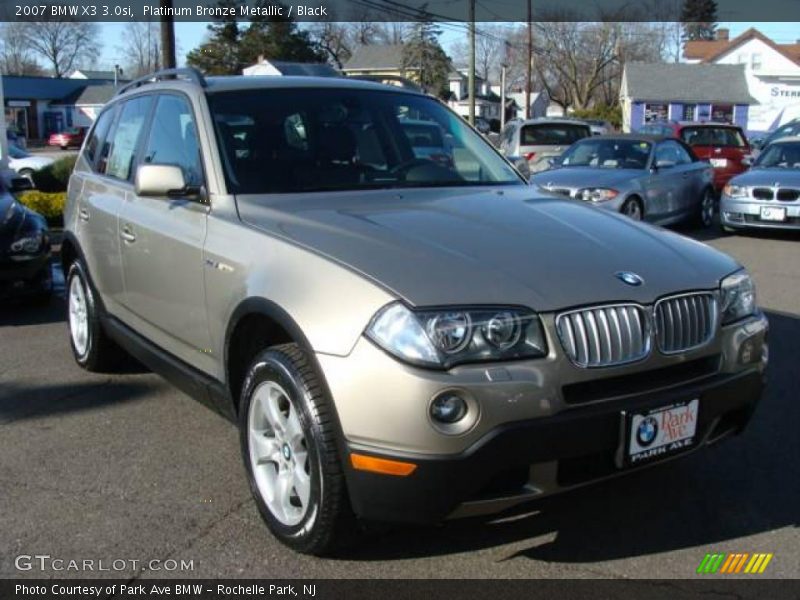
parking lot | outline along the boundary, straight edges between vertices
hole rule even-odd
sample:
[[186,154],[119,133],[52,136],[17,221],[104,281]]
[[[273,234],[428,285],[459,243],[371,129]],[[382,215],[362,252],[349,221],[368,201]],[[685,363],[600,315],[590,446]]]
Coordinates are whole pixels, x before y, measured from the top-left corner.
[[[83,576],[279,577],[284,578],[342,577],[455,578],[619,577],[690,578],[707,552],[774,553],[766,575],[773,577],[800,577],[800,477],[800,397],[800,236],[786,233],[723,237],[711,232],[682,231],[731,254],[750,269],[758,286],[759,301],[771,320],[769,385],[761,406],[744,435],[687,458],[620,479],[541,501],[516,514],[497,519],[461,521],[430,528],[402,528],[372,533],[334,560],[296,555],[270,538],[251,499],[240,458],[237,431],[232,425],[148,372],[133,372],[118,376],[88,375],[74,364],[69,349],[62,289],[49,308],[3,305],[0,319],[0,577]],[[127,561],[123,569],[91,573],[15,568],[15,556],[39,554],[68,560]],[[167,560],[191,562],[191,570],[166,570]]]

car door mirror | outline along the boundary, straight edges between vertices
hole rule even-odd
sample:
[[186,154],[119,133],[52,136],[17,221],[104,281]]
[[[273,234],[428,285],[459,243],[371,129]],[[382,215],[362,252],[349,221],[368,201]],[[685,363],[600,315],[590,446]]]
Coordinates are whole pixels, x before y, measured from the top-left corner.
[[750,141],[750,145],[755,149],[759,149],[763,148],[764,144],[764,139],[762,138],[755,138]]
[[676,164],[674,161],[666,160],[657,160],[654,164],[655,171],[656,170],[673,168]]
[[744,156],[740,161],[743,166],[748,167],[752,166],[753,161],[752,157],[748,156]]
[[188,188],[181,168],[175,165],[145,164],[138,167],[135,179],[135,193],[140,196],[153,197],[177,197],[189,195],[193,191]]

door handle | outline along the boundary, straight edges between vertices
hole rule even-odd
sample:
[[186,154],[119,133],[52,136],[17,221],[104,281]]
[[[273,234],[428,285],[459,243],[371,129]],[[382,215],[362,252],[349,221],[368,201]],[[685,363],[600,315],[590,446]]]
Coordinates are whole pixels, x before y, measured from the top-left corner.
[[136,241],[136,237],[127,225],[122,228],[121,234],[122,240],[128,243],[132,243]]
[[89,212],[82,208],[80,209],[79,210],[79,218],[84,221],[88,221],[90,217]]

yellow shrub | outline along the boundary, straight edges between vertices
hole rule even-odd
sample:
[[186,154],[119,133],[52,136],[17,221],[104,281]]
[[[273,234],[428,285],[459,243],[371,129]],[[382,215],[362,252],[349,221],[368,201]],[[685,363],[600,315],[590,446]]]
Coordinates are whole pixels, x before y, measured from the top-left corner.
[[61,192],[47,193],[34,190],[25,191],[17,195],[19,202],[32,210],[41,214],[49,220],[62,217],[66,199],[66,192]]

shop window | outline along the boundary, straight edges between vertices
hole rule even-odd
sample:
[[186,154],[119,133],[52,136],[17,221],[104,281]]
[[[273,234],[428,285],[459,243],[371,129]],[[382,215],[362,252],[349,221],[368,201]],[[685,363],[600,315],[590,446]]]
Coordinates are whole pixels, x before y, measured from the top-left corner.
[[733,105],[723,104],[712,105],[711,120],[715,122],[729,123],[733,123]]
[[682,120],[687,121],[694,121],[695,119],[697,105],[693,104],[687,104],[683,106],[683,113]]
[[667,104],[645,104],[644,118],[644,122],[647,123],[662,121],[667,121],[669,108]]

